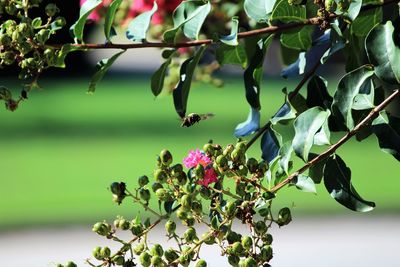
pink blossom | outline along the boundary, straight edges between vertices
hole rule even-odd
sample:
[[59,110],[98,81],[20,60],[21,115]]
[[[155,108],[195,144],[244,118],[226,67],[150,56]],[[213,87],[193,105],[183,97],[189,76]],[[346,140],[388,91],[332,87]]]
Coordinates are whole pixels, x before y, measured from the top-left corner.
[[211,183],[217,182],[218,181],[216,172],[215,171],[211,165],[209,165],[205,170],[204,178],[203,179],[198,181],[198,185],[199,184],[206,187]]
[[206,166],[212,163],[212,162],[210,158],[198,149],[194,150],[196,151],[191,150],[189,153],[189,155],[185,158],[183,160],[184,165],[188,168],[192,168],[197,166],[199,164],[203,165],[204,167],[208,167]]
[[[171,15],[175,9],[182,1],[183,0],[157,0],[158,10],[153,16],[152,21],[152,23],[158,25],[163,23],[164,21],[164,17],[167,15]],[[153,8],[154,1],[152,0],[135,0],[133,4],[130,9],[130,11],[128,17],[133,18],[131,17],[135,17],[140,14]]]
[[[88,19],[93,20],[91,21],[99,22],[102,16],[101,15],[101,10],[109,5],[112,1],[113,0],[103,0],[103,2],[94,10],[91,13],[88,17]],[[80,4],[81,6],[88,0],[80,0]]]

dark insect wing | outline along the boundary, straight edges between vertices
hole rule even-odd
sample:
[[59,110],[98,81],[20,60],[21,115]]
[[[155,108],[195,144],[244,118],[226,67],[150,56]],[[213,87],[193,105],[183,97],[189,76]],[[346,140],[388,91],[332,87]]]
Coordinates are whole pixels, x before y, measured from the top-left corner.
[[182,122],[181,127],[189,127],[195,124],[196,123],[200,122],[202,120],[208,119],[214,116],[214,114],[210,113],[204,114],[200,114],[192,113],[186,116],[187,117],[182,118]]
[[202,121],[203,120],[210,119],[216,115],[212,113],[207,113],[205,114],[201,114],[199,115]]

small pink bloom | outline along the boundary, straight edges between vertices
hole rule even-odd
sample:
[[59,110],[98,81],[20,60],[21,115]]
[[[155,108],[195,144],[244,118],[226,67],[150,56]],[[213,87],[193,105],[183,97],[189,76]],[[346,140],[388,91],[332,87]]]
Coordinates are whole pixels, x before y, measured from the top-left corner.
[[185,158],[183,160],[184,165],[188,168],[192,168],[197,166],[199,164],[204,165],[202,166],[206,167],[213,162],[211,160],[205,153],[202,152],[198,149],[194,150],[196,151],[190,151],[188,156]]
[[[102,16],[101,15],[101,10],[106,7],[110,5],[112,1],[113,0],[103,0],[103,2],[94,10],[91,13],[88,17],[88,19],[93,21],[98,22],[100,21]],[[81,6],[88,0],[80,0],[80,6]]]
[[209,165],[205,170],[205,174],[203,179],[198,181],[198,185],[199,184],[203,186],[208,187],[210,183],[213,183],[218,181],[216,172],[215,171],[211,165]]

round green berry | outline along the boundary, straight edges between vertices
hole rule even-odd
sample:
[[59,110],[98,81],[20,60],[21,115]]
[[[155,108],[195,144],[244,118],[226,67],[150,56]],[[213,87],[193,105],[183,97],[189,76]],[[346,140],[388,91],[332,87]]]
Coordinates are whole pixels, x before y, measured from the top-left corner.
[[140,263],[141,263],[143,267],[149,267],[151,264],[151,260],[152,258],[150,254],[146,252],[142,252],[140,255]]
[[165,149],[160,152],[160,159],[162,163],[163,164],[167,166],[168,166],[172,163],[173,159],[172,154],[167,150]]
[[146,175],[142,175],[144,176],[140,176],[138,179],[138,182],[139,186],[143,187],[144,186],[148,184],[149,183],[149,179]]
[[253,241],[251,237],[249,236],[244,236],[243,238],[242,236],[242,240],[241,243],[243,247],[247,250],[250,250],[253,244]]
[[161,245],[159,244],[155,244],[152,248],[150,252],[151,255],[153,256],[157,256],[162,257],[164,253],[164,251]]
[[165,227],[166,231],[169,235],[173,235],[175,233],[176,229],[176,223],[174,221],[170,220],[165,224]]
[[201,259],[202,260],[200,260],[196,263],[195,267],[207,267],[207,265],[206,261],[205,261]]

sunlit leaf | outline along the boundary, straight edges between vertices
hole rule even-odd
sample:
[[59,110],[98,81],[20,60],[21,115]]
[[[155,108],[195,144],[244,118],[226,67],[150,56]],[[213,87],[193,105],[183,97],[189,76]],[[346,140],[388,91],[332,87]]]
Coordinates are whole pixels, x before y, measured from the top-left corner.
[[242,137],[247,136],[253,133],[259,129],[260,119],[260,111],[256,109],[253,108],[252,107],[248,116],[247,120],[239,124],[235,129],[234,133],[236,137]]
[[74,38],[81,41],[83,39],[83,35],[84,27],[88,17],[96,7],[98,7],[102,2],[102,0],[86,0],[80,9],[79,19],[71,26],[70,31]]
[[126,32],[126,37],[130,40],[134,41],[135,42],[140,42],[146,39],[146,35],[150,25],[153,14],[154,15],[158,8],[156,1],[154,1],[154,4],[152,10],[150,10],[141,14],[136,17],[129,23],[128,28]]
[[105,34],[106,40],[110,42],[111,40],[112,34],[112,28],[116,12],[122,2],[122,0],[113,0],[110,4],[107,11],[105,18],[104,32]]

